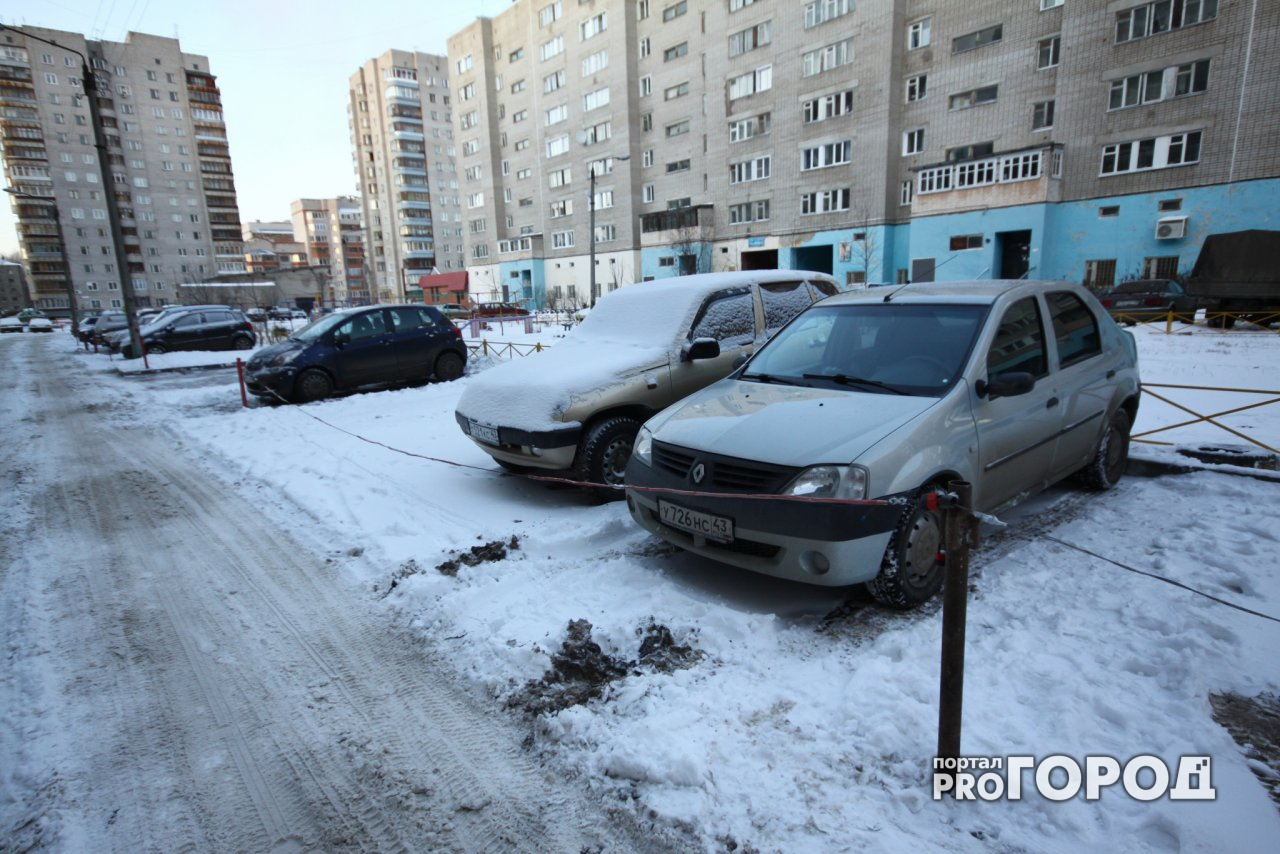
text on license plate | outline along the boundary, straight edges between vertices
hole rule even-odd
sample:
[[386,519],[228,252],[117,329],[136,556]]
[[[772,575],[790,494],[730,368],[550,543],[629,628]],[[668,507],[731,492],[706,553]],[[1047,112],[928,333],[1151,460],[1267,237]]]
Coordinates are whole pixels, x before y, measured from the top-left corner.
[[480,424],[474,421],[470,421],[470,434],[472,438],[495,446],[500,444],[498,433],[496,428]]
[[732,519],[690,509],[659,499],[658,503],[660,520],[665,524],[685,531],[704,536],[709,539],[721,542],[731,542],[734,536]]
[[1116,303],[1117,307],[1127,307],[1136,306],[1140,303],[1137,299],[1133,299],[1129,300],[1118,300]]

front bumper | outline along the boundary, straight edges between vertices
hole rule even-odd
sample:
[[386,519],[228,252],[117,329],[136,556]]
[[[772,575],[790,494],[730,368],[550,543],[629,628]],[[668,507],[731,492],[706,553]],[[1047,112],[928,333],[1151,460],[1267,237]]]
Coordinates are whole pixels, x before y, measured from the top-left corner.
[[[711,497],[682,495],[677,491],[698,492],[703,490],[683,478],[640,462],[633,457],[626,470],[627,504],[633,519],[651,533],[690,552],[727,564],[766,575],[822,586],[846,586],[870,581],[878,574],[892,531],[905,511],[902,504],[882,505],[824,503],[748,498],[729,492]],[[660,498],[690,509],[734,520],[734,539],[723,544],[662,523],[657,502]]]
[[277,368],[265,367],[255,370],[246,370],[245,379],[247,391],[258,397],[271,400],[280,399],[291,400],[298,371],[291,364]]
[[529,431],[511,427],[496,426],[499,444],[495,445],[478,439],[471,433],[471,419],[459,412],[454,413],[460,428],[477,446],[496,460],[516,466],[558,471],[570,470],[573,466],[582,428],[576,424],[553,430]]

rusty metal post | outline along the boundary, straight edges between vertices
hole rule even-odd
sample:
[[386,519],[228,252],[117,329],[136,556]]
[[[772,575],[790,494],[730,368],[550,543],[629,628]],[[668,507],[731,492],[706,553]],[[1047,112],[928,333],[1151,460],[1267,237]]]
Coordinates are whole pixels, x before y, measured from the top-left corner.
[[947,487],[957,497],[946,509],[945,574],[943,602],[939,715],[937,758],[945,760],[960,758],[965,643],[968,588],[969,554],[977,522],[972,514],[972,486],[969,482],[955,481]]
[[1171,335],[1173,330],[1174,315],[1174,311],[1171,306],[1167,314],[1166,331],[1166,335]]
[[243,407],[248,409],[248,402],[246,388],[244,370],[244,364],[242,358],[236,358],[236,365]]

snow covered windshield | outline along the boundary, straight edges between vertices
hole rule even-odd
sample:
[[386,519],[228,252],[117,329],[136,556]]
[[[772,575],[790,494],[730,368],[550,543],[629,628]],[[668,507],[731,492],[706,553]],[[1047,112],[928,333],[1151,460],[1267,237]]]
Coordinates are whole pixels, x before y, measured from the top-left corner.
[[747,366],[740,378],[749,381],[790,383],[800,385],[831,385],[858,391],[933,396],[942,396],[952,387],[964,365],[987,310],[986,306],[862,303],[851,305],[815,306],[777,334]]
[[678,289],[665,284],[653,285],[641,283],[609,294],[600,300],[574,331],[572,337],[579,341],[597,341],[649,346],[669,346],[677,334],[683,334],[694,302],[701,300],[703,294],[692,289]]

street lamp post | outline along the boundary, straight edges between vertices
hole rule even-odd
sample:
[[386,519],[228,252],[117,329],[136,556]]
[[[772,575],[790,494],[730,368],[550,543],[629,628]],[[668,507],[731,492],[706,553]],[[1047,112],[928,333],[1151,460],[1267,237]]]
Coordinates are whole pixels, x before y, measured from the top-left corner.
[[[589,280],[590,306],[594,308],[598,295],[596,268],[595,195],[595,189],[596,171],[592,162],[589,166],[589,191],[588,195],[589,209]],[[626,161],[630,159],[630,155],[613,155],[612,159],[620,161]],[[579,133],[579,143],[586,143],[586,133]]]
[[13,188],[4,188],[4,192],[8,193],[15,198],[43,203],[52,204],[57,238],[59,243],[63,260],[64,272],[64,283],[68,301],[73,335],[79,327],[77,304],[72,280],[71,267],[69,255],[61,222],[60,212],[55,199],[42,197],[23,192]]
[[122,300],[128,326],[130,340],[133,353],[143,353],[138,327],[132,279],[121,227],[119,207],[115,194],[106,136],[99,109],[97,80],[88,58],[78,50],[32,34],[11,25],[0,24],[0,31],[10,31],[29,39],[71,52],[80,57],[82,64],[82,82],[90,112],[109,224],[111,231]]

